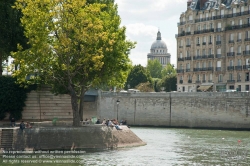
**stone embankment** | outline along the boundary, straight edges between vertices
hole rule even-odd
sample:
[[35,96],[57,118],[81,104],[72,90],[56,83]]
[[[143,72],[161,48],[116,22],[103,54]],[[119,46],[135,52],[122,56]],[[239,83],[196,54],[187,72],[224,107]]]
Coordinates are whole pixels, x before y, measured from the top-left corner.
[[[27,149],[40,150],[67,150],[92,149],[96,149],[117,148],[137,146],[146,145],[146,143],[144,142],[137,136],[126,126],[121,126],[122,130],[117,130],[114,128],[101,125],[90,125],[75,127],[70,126],[70,123],[65,123],[65,125],[56,126],[52,126],[51,122],[49,123],[44,123],[36,124],[31,128],[24,129],[22,132],[18,127],[13,128],[9,128],[6,130],[12,130],[13,134],[12,140],[12,147],[8,147],[14,150],[23,150]],[[1,131],[4,129],[0,129]]]

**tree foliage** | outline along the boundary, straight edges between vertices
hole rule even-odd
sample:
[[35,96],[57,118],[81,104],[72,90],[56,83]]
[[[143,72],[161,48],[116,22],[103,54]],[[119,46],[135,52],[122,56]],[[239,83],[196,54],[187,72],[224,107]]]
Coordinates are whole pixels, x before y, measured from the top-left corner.
[[140,83],[140,84],[136,86],[136,89],[140,90],[142,92],[154,92],[154,90],[152,84],[153,83],[147,82],[143,83]]
[[163,87],[163,90],[167,92],[176,91],[177,89],[176,85],[177,83],[177,79],[176,75],[169,75],[165,76],[162,80],[157,83],[157,91],[161,91]]
[[32,86],[29,88],[24,88],[20,86],[21,85],[15,83],[16,81],[16,79],[12,77],[0,76],[0,118],[1,120],[5,118],[6,117],[6,113],[9,113],[11,117],[13,117],[17,120],[22,118],[22,114],[23,108],[25,105],[25,101],[27,97],[27,93],[31,90],[33,86]]
[[149,73],[143,66],[139,65],[135,65],[130,72],[128,76],[127,81],[125,85],[125,89],[129,88],[127,87],[134,88],[141,83],[143,83],[150,82],[148,83],[152,84],[152,79]]
[[16,64],[20,64],[20,70],[13,72],[20,82],[24,82],[28,74],[36,73],[29,82],[39,81],[43,83],[51,85],[55,93],[63,93],[67,92],[71,97],[71,101],[73,113],[73,125],[78,126],[82,117],[83,100],[84,94],[89,88],[100,84],[113,85],[119,86],[123,85],[127,77],[131,64],[128,55],[129,51],[134,47],[134,43],[126,40],[125,31],[125,27],[120,26],[121,21],[117,11],[117,6],[111,1],[105,1],[105,4],[95,3],[93,1],[75,0],[70,1],[60,0],[17,0],[16,8],[22,11],[23,16],[21,22],[25,29],[25,36],[28,37],[31,48],[24,50],[19,45],[19,51],[13,54]]
[[177,73],[175,67],[174,69],[174,65],[173,65],[169,63],[170,64],[168,64],[163,68],[162,73],[162,77],[164,77],[168,75],[176,75]]
[[11,7],[14,5],[15,0],[9,0],[3,1],[5,0],[1,1],[0,2],[0,24],[1,22],[0,29],[1,34],[0,37],[0,75],[2,75],[3,67],[3,62],[10,56],[10,52],[12,51],[16,51],[17,49],[17,44],[20,43],[22,44],[24,48],[27,48],[27,37],[26,39],[23,32],[23,28],[21,25],[20,20],[21,16],[21,12]]
[[162,66],[160,62],[158,61],[160,60],[155,59],[153,60],[148,60],[147,69],[150,73],[152,78],[162,78],[162,72],[161,74],[162,70]]

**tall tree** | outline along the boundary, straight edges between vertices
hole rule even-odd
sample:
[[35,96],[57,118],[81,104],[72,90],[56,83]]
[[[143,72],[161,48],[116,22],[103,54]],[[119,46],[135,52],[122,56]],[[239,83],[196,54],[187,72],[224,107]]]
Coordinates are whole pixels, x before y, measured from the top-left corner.
[[162,73],[162,66],[160,62],[158,61],[160,60],[155,59],[153,60],[148,60],[147,69],[150,73],[152,78],[162,78],[161,71]]
[[139,65],[135,65],[132,69],[128,76],[127,81],[125,85],[125,89],[129,87],[132,88],[134,88],[141,83],[143,83],[150,82],[152,85],[152,79],[149,73],[143,66]]
[[128,55],[129,51],[134,47],[134,43],[126,40],[125,31],[125,27],[120,26],[121,21],[117,11],[117,6],[113,3],[100,4],[98,3],[88,4],[83,0],[17,0],[16,8],[21,10],[23,14],[21,21],[25,29],[25,35],[28,37],[31,48],[24,50],[19,45],[19,51],[13,54],[16,64],[20,64],[20,70],[14,72],[14,76],[17,76],[19,82],[25,81],[26,76],[33,73],[34,74],[28,82],[41,81],[46,84],[50,84],[56,93],[68,92],[71,97],[71,101],[73,113],[73,126],[79,126],[82,113],[84,93],[92,86],[96,86],[100,84],[115,85],[119,86],[123,85],[127,77],[131,64]]
[[21,12],[11,7],[14,5],[15,0],[5,0],[7,1],[2,0],[1,2],[0,0],[0,33],[1,31],[0,40],[0,76],[2,75],[3,69],[4,61],[8,59],[8,55],[9,57],[11,51],[16,51],[17,49],[17,43],[21,43],[25,49],[27,46],[27,38],[25,38],[23,31],[23,26],[22,28],[20,20],[21,16]]

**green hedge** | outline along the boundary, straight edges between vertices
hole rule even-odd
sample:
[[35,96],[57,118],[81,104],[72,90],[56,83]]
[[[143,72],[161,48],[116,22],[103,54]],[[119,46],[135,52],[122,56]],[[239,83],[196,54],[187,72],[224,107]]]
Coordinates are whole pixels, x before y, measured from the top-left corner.
[[17,120],[21,119],[22,117],[22,113],[24,105],[25,107],[25,102],[27,97],[27,93],[31,91],[32,89],[36,89],[36,86],[29,86],[28,88],[24,88],[24,86],[17,84],[16,83],[16,79],[12,77],[8,76],[0,76],[0,120],[4,119],[6,117],[6,113],[10,113],[10,118],[13,117]]

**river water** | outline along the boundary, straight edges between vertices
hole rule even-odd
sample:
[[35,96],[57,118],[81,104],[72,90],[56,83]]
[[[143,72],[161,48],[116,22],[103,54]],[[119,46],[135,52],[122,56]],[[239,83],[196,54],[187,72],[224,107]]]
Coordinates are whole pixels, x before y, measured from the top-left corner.
[[141,128],[133,127],[130,129],[148,145],[139,147],[127,148],[123,148],[115,150],[89,151],[80,156],[79,164],[66,164],[58,163],[47,164],[44,162],[55,162],[55,159],[50,160],[47,158],[41,160],[42,164],[24,163],[27,162],[36,161],[36,159],[30,160],[18,159],[18,161],[12,160],[3,160],[0,165],[36,166],[42,165],[43,166],[85,166],[160,166],[216,166],[246,166],[250,165],[250,131],[211,130],[193,129],[156,128]]
[[183,165],[210,166],[217,165],[240,165],[244,166],[250,165],[250,131],[238,131],[216,130],[187,129],[151,128],[132,128],[130,129],[144,141],[148,144],[145,146],[130,148],[125,148],[117,150],[112,150],[97,152],[88,152],[83,156],[82,165],[125,166],[148,166],[157,165],[172,166]]

